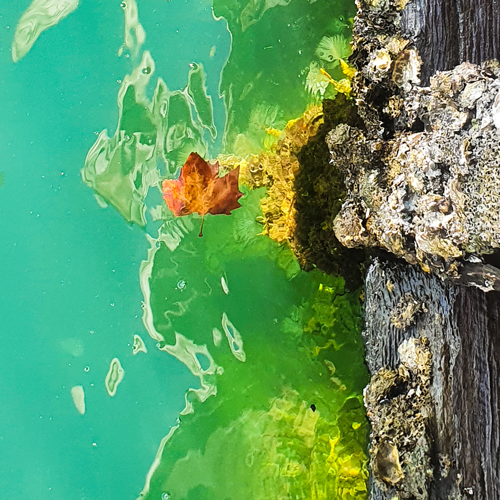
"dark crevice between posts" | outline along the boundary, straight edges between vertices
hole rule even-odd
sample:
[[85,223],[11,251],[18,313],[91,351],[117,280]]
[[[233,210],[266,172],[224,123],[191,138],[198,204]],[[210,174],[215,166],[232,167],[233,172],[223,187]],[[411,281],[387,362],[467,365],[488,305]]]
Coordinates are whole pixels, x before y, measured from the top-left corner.
[[343,175],[330,162],[328,147],[325,141],[327,133],[339,123],[350,123],[354,126],[363,126],[362,121],[357,114],[355,106],[340,93],[335,100],[323,100],[324,122],[313,139],[308,142],[297,155],[300,165],[299,173],[295,176],[294,189],[296,196],[296,226],[294,234],[295,249],[302,268],[306,270],[317,268],[326,273],[343,276],[349,289],[359,288],[363,282],[363,273],[366,256],[363,250],[349,250],[340,244],[333,231],[333,221],[341,207],[346,195],[346,190]]
[[296,194],[295,213],[294,249],[302,268],[307,271],[317,268],[326,273],[344,277],[347,290],[354,290],[363,285],[365,273],[370,262],[377,257],[396,261],[395,257],[381,249],[349,249],[338,242],[333,229],[333,222],[346,198],[345,173],[332,164],[326,140],[327,133],[341,123],[363,129],[364,125],[356,110],[353,100],[347,100],[343,94],[338,94],[334,100],[326,99],[323,102],[324,122],[319,129],[317,134],[303,147],[297,156],[301,167],[295,178],[294,190]]

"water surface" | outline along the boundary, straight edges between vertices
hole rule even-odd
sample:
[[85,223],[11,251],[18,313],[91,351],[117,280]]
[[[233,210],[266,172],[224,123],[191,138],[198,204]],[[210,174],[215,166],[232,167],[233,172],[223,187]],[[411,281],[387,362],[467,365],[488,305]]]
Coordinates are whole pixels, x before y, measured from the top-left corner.
[[[243,188],[242,208],[229,216],[207,217],[204,238],[198,238],[199,216],[174,219],[165,206],[158,188],[162,177],[175,177],[191,149],[211,159],[222,153],[260,152],[264,126],[282,127],[318,99],[304,87],[308,66],[322,37],[344,31],[345,7],[320,0],[313,3],[296,1],[266,9],[260,2],[210,2],[151,0],[137,3],[139,20],[129,27],[137,36],[139,23],[147,37],[143,43],[136,36],[128,46],[124,40],[124,14],[133,4],[83,1],[65,17],[40,34],[25,55],[14,64],[10,50],[16,26],[31,3],[18,1],[0,8],[1,127],[0,158],[1,303],[0,400],[0,493],[10,499],[133,499],[138,497],[183,499],[298,498],[361,498],[364,494],[366,429],[359,395],[366,378],[361,356],[359,292],[345,292],[342,279],[300,272],[289,250],[258,234],[259,199],[266,193]],[[104,384],[112,359],[118,358],[125,374],[112,397]],[[83,386],[86,412],[81,416],[72,402],[71,387]],[[148,351],[133,355],[134,334],[142,338]],[[195,87],[198,74],[203,74],[206,89]],[[252,116],[263,129],[251,129]],[[153,103],[168,102],[168,109]]]

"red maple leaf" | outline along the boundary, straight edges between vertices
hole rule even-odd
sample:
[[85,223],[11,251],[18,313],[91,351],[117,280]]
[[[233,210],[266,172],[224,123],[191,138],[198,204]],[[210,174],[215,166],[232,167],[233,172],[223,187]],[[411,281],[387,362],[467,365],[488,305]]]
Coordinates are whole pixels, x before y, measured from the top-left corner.
[[207,162],[196,153],[192,151],[183,167],[177,180],[164,180],[162,184],[163,196],[169,208],[176,217],[196,213],[202,215],[202,222],[199,236],[202,236],[204,217],[207,213],[214,215],[221,214],[230,215],[231,211],[241,206],[237,200],[244,194],[239,191],[238,185],[239,167],[231,171],[223,177],[219,177],[218,173],[219,167],[218,162],[213,165]]

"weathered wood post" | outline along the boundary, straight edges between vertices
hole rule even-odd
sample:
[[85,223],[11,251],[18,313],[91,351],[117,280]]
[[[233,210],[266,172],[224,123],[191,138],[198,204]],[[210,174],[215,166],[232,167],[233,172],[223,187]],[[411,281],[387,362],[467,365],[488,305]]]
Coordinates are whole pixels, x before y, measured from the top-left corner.
[[372,499],[458,499],[499,500],[500,492],[500,299],[497,263],[500,236],[500,66],[494,60],[500,53],[500,0],[357,0],[358,12],[354,29],[354,62],[359,70],[352,84],[358,112],[364,124],[339,124],[327,137],[333,165],[345,175],[348,196],[333,224],[336,238],[349,248],[376,247],[399,257],[400,262],[375,260],[366,275],[366,361],[373,377],[364,397],[373,431],[371,437]]

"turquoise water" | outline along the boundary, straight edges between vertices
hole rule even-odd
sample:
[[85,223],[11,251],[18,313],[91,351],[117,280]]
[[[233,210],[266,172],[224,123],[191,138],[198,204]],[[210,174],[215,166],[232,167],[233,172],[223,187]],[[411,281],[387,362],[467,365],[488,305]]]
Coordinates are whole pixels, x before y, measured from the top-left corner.
[[[184,406],[184,393],[195,380],[181,362],[158,351],[143,329],[138,269],[148,247],[142,229],[127,225],[116,211],[101,209],[81,179],[80,170],[98,129],[115,127],[117,81],[131,68],[128,60],[115,56],[122,41],[123,15],[118,2],[83,2],[75,13],[41,36],[25,59],[14,65],[9,51],[16,22],[30,2],[15,2],[1,8],[0,66],[1,96],[1,167],[6,183],[0,190],[1,274],[0,282],[2,348],[0,352],[0,490],[2,497],[16,499],[95,499],[134,498],[138,495],[159,443]],[[111,359],[117,356],[127,371],[121,390],[110,400],[103,383]],[[84,419],[75,411],[69,389],[80,384],[85,387],[87,412]],[[132,356],[131,344],[135,333],[141,334],[149,349],[148,356]],[[76,358],[61,344],[69,339],[84,349]],[[153,32],[159,19],[147,8],[144,25],[151,24]],[[165,2],[148,2],[161,7]]]
[[[42,33],[24,57],[14,64],[11,53],[15,27],[31,2],[25,1],[0,6],[0,133],[0,285],[0,497],[12,499],[136,499],[142,491],[147,498],[204,499],[268,498],[288,488],[286,480],[301,486],[298,498],[326,498],[336,498],[345,483],[345,498],[362,498],[364,491],[356,481],[363,476],[366,429],[359,396],[366,377],[361,355],[359,292],[344,292],[342,279],[300,272],[289,250],[258,234],[259,201],[265,192],[243,189],[242,207],[229,216],[207,216],[203,238],[198,238],[199,216],[174,219],[163,204],[157,178],[175,177],[190,147],[210,158],[231,151],[227,137],[246,128],[249,110],[277,77],[264,77],[274,60],[263,60],[263,76],[255,73],[256,62],[270,47],[267,39],[253,50],[247,37],[261,22],[269,23],[283,5],[259,14],[244,31],[226,12],[244,8],[237,2],[216,2],[214,16],[210,2],[149,0],[138,3],[140,22],[147,36],[144,44],[136,42],[117,55],[124,42],[124,14],[119,2],[82,0],[76,10]],[[298,92],[281,114],[286,121],[309,104],[302,74],[297,63],[297,28],[314,47],[341,13],[341,7],[327,23],[322,15],[315,36],[305,21],[297,24],[282,75],[297,74],[290,87]],[[138,137],[135,151],[126,138],[121,146],[107,143],[131,169],[104,180],[91,169],[100,163],[90,154],[103,129],[112,137],[120,119],[119,129]],[[197,99],[181,112],[184,97],[175,93],[187,85],[189,72],[202,66],[217,137],[201,125],[203,101]],[[128,76],[140,65],[146,50],[155,62],[152,74],[143,67],[144,91],[137,82],[134,103],[123,99]],[[157,76],[168,86],[170,120],[167,127],[154,110],[144,118],[144,109],[152,109]],[[295,435],[295,447],[279,452],[256,444],[264,432]],[[255,465],[247,466],[250,455],[257,462],[293,470],[283,481],[265,480]],[[111,398],[104,383],[112,359],[118,358],[126,374]],[[148,160],[139,160],[153,122],[157,138],[164,132],[171,142],[163,149],[150,147]],[[232,353],[225,337],[223,315],[232,323],[228,331],[241,333],[242,344]],[[85,393],[85,413],[81,415],[70,391],[80,385]],[[307,3],[292,3],[287,15],[293,17],[314,8]],[[148,352],[133,354],[134,334],[142,337]],[[295,419],[271,416],[278,403]],[[251,98],[228,96],[230,89],[242,88]],[[317,470],[316,462],[327,466],[306,480],[305,467]],[[112,190],[129,182],[132,171],[136,188]],[[176,351],[176,333],[181,333],[187,344]],[[221,74],[230,54],[233,59],[225,78]],[[126,214],[143,212],[144,224]],[[321,413],[316,429],[303,430]],[[325,10],[329,3],[318,0],[314,9]],[[310,452],[308,432],[315,438],[314,453]],[[285,429],[285,421],[295,422],[300,417],[304,422]],[[180,422],[180,427],[168,441],[162,441]],[[227,471],[215,466],[225,456]],[[241,468],[228,473],[232,463]]]

